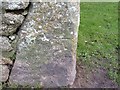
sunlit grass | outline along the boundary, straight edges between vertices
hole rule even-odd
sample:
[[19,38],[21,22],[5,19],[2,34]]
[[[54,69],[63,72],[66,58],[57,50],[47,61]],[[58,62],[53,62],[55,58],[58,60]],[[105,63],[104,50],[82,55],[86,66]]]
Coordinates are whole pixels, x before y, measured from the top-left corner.
[[118,29],[118,3],[107,3],[103,2],[105,3],[81,3],[81,19],[79,32],[78,41],[78,46],[77,50],[78,62],[83,62],[91,69],[96,67],[100,67],[105,68],[108,72],[109,78],[114,80],[120,82],[120,78],[118,78],[118,72],[117,74],[118,66]]

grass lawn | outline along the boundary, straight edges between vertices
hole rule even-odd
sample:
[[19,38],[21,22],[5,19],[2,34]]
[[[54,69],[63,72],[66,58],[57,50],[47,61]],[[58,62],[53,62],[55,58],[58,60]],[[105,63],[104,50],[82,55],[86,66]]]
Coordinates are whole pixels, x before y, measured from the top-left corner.
[[107,3],[103,2],[105,3],[81,3],[81,17],[79,33],[78,40],[77,57],[78,58],[77,63],[81,62],[85,64],[89,69],[90,70],[94,68],[98,68],[101,67],[107,70],[108,75],[110,79],[112,79],[117,82],[120,83],[120,77],[117,71],[118,71],[118,3]]

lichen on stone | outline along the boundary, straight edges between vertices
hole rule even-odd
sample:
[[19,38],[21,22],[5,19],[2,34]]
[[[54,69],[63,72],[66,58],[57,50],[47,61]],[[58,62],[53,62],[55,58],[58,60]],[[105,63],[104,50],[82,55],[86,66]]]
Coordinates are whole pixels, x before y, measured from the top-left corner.
[[10,13],[7,13],[3,14],[1,27],[0,28],[0,35],[4,35],[7,36],[11,35],[16,32],[17,28],[21,25],[24,19],[24,16],[22,15],[18,15]]
[[[41,84],[46,87],[58,87],[70,85],[74,82],[76,72],[75,68],[76,62],[76,55],[77,35],[77,30],[79,26],[79,4],[77,3],[63,2],[52,3],[54,2],[31,2],[31,5],[29,9],[27,17],[25,19],[21,17],[25,17],[24,16],[20,14],[21,15],[12,14],[12,17],[9,13],[5,13],[4,16],[5,20],[3,20],[4,30],[4,35],[8,37],[10,41],[11,47],[14,49],[10,52],[2,52],[5,53],[4,56],[5,57],[9,58],[5,55],[9,54],[10,55],[8,55],[10,59],[15,59],[16,56],[16,58],[13,69],[12,69],[9,82],[10,81],[11,83],[15,83],[18,85],[27,85],[34,86],[37,84],[35,83]],[[17,33],[14,33],[17,29],[12,27],[14,26],[18,28],[19,28],[19,37],[17,40]],[[11,33],[10,30],[14,30],[15,31]],[[5,29],[7,28],[11,27],[10,28],[12,29]],[[7,17],[5,17],[6,14],[7,14]],[[23,20],[20,19],[22,18]],[[24,19],[24,24],[23,22]]]
[[10,10],[14,10],[25,9],[29,4],[29,0],[11,0],[13,1],[9,0],[4,0],[2,3],[2,5],[3,9]]

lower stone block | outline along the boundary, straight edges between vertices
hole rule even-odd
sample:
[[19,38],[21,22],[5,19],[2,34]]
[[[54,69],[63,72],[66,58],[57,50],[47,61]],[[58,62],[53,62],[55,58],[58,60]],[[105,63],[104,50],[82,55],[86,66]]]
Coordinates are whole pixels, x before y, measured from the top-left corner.
[[20,38],[18,41],[18,49],[15,63],[10,76],[10,80],[11,84],[14,83],[20,85],[25,85],[34,86],[39,85],[45,87],[56,87],[67,86],[73,84],[75,78],[76,72],[76,57],[77,37],[77,32],[79,25],[79,3],[73,3],[63,2],[59,3],[43,2],[33,2],[32,1],[30,10],[26,19],[20,30],[19,36]]

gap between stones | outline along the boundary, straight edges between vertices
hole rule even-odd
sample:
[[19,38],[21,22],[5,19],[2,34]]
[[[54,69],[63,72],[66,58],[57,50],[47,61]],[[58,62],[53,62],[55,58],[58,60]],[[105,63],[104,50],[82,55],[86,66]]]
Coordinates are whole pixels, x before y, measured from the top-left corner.
[[[28,14],[29,10],[31,6],[31,2],[29,2],[29,5],[25,8],[27,9],[14,10],[5,10],[6,13],[9,13],[18,14],[16,15],[21,14],[25,11],[27,12],[27,14],[22,16],[24,16],[24,19],[22,23],[12,35],[14,35],[18,36],[16,47],[15,52],[13,57],[15,58],[11,59],[12,63],[12,65],[8,64],[7,65],[9,70],[9,74],[8,79],[4,82],[2,82],[3,87],[4,85],[7,86],[8,86],[10,76],[13,66],[14,68],[14,63],[16,59],[17,49],[18,42],[19,36],[19,32],[22,25],[23,23],[24,25],[24,22]],[[6,37],[10,40],[9,36],[5,36]],[[3,36],[5,35],[1,35]]]

